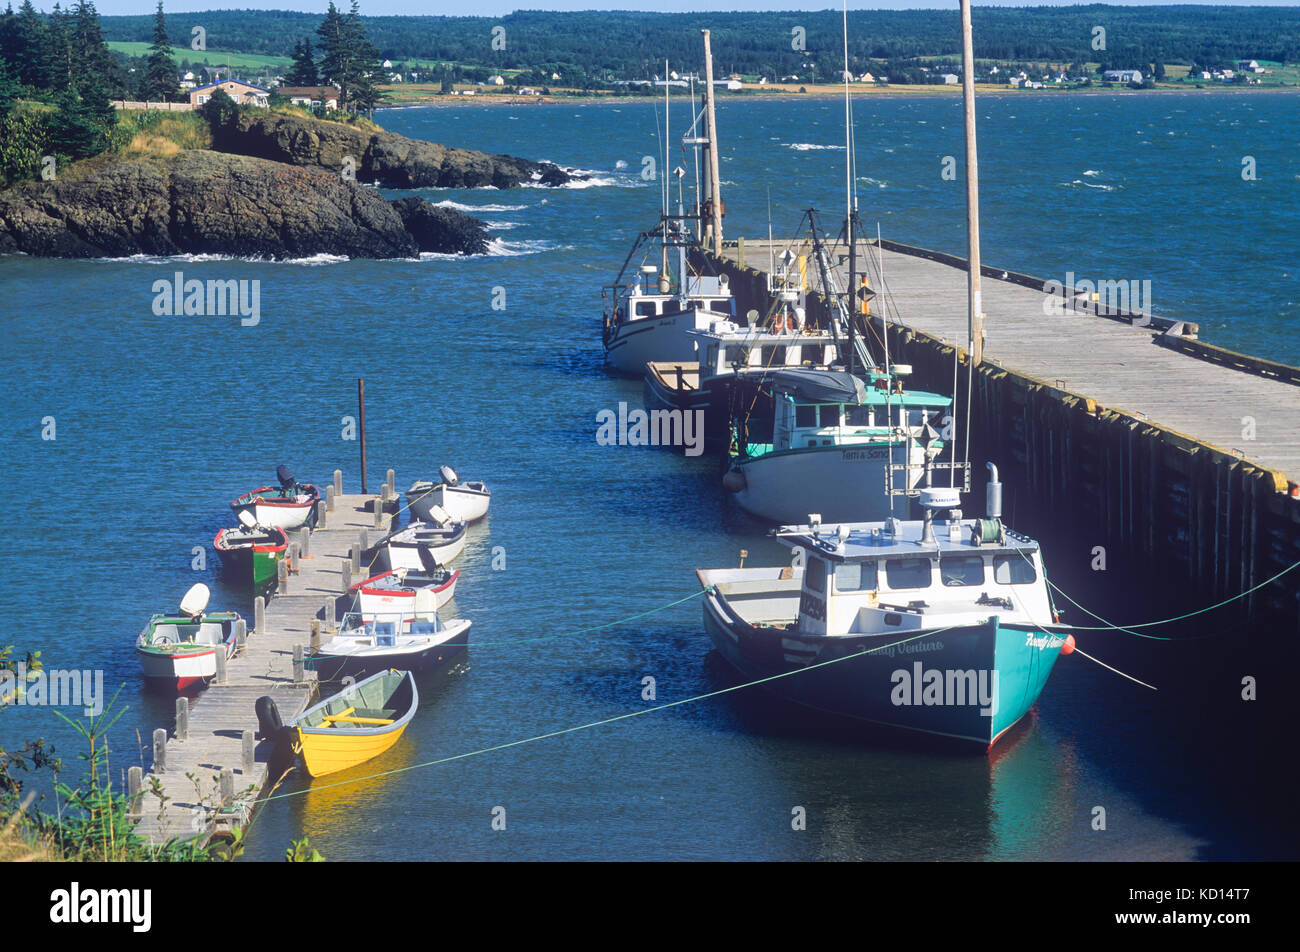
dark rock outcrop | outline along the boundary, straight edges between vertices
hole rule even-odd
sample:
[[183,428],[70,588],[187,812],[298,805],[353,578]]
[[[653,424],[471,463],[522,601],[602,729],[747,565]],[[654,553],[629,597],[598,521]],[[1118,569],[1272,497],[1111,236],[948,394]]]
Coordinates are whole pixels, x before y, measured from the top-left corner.
[[257,158],[196,150],[183,152],[168,161],[133,159],[83,166],[70,178],[25,184],[0,193],[0,253],[24,252],[32,255],[62,257],[106,257],[208,253],[274,259],[334,254],[360,258],[412,257],[421,250],[446,250],[472,254],[485,250],[487,239],[481,223],[454,210],[409,198],[392,204],[377,193],[318,168],[299,168]]
[[488,246],[484,223],[454,209],[431,204],[417,197],[409,197],[389,203],[400,217],[407,232],[415,239],[420,251],[453,254],[473,255],[486,253]]
[[337,174],[350,164],[358,181],[394,188],[447,187],[484,187],[511,188],[526,184],[559,186],[584,176],[563,170],[554,164],[449,147],[384,131],[374,132],[335,122],[271,112],[242,113],[230,124],[213,128],[213,147],[217,150],[260,157],[301,167],[317,167]]

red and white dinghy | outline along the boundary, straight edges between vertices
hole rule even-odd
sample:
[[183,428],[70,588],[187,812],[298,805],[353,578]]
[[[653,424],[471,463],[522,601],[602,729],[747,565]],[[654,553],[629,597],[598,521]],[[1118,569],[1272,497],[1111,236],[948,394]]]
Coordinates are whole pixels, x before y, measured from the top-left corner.
[[402,618],[413,618],[418,604],[423,611],[432,597],[434,611],[453,599],[460,570],[453,571],[435,565],[433,572],[417,572],[401,569],[385,572],[352,585],[357,597],[357,609],[365,618],[398,616]]
[[154,684],[169,685],[179,692],[204,684],[217,673],[217,656],[220,651],[228,660],[236,650],[236,626],[241,617],[235,612],[205,612],[210,590],[204,584],[196,584],[181,601],[179,613],[154,615],[136,639],[136,651],[141,663],[144,677]]
[[229,504],[237,517],[246,511],[257,525],[290,530],[309,524],[314,524],[316,504],[323,498],[319,488],[311,484],[298,483],[287,466],[282,465],[277,468],[278,487],[264,486],[241,495]]

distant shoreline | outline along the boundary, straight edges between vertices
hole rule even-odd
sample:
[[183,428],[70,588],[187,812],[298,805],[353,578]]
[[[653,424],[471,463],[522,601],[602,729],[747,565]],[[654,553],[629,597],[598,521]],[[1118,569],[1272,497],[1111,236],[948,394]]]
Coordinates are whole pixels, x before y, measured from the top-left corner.
[[[520,96],[513,94],[494,93],[485,95],[461,96],[441,94],[386,103],[378,108],[384,110],[432,106],[449,108],[479,105],[506,106],[636,104],[663,102],[663,95],[616,95],[605,93],[586,96],[571,95]],[[1156,87],[1151,89],[1132,89],[1117,87],[1014,89],[1005,86],[976,84],[976,97],[1066,96],[1139,96],[1175,94],[1252,95],[1269,92],[1293,94],[1300,93],[1300,86],[1255,86]],[[961,86],[875,86],[849,87],[852,97],[913,98],[920,96],[961,96]],[[843,87],[832,88],[820,87],[801,93],[790,90],[742,94],[729,93],[718,97],[717,102],[760,102],[843,98]],[[680,93],[674,89],[673,99],[683,98]]]

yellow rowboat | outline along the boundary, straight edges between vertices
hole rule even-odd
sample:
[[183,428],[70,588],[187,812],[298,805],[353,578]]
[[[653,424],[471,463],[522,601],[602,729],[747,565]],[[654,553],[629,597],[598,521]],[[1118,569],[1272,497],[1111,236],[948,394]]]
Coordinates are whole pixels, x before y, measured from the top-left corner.
[[413,676],[410,672],[390,669],[362,680],[306,710],[286,725],[296,735],[294,742],[311,777],[319,777],[347,769],[377,757],[394,745],[403,733],[418,707],[418,694]]

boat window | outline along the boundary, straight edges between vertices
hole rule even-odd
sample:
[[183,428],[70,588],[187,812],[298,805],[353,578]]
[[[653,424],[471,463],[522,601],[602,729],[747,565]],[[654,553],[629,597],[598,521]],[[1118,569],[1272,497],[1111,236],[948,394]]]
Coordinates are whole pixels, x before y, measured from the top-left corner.
[[773,365],[774,352],[775,348],[768,346],[770,347],[762,347],[760,351],[760,357],[761,365],[765,367]]
[[886,561],[886,575],[890,589],[915,589],[928,587],[931,582],[931,564],[929,559],[891,559]]
[[820,426],[824,428],[837,427],[840,425],[840,406],[831,404],[833,405],[822,405],[820,408]]
[[729,303],[727,299],[720,299],[718,300],[711,300],[710,305],[711,309],[729,314]]
[[639,316],[654,316],[656,312],[655,302],[638,302],[635,306],[635,314]]
[[939,561],[941,578],[945,586],[972,586],[984,584],[984,561],[980,556],[969,557],[943,558]]
[[851,426],[864,427],[872,425],[872,408],[868,406],[851,406],[845,408],[845,422],[847,426]]
[[846,562],[837,564],[835,568],[835,589],[840,592],[846,592],[872,590],[878,588],[878,580],[877,563],[872,560],[862,562]]
[[805,581],[808,588],[814,591],[824,593],[826,586],[826,564],[821,558],[809,558],[805,573]]
[[997,583],[1017,585],[1037,582],[1037,573],[1033,565],[1027,558],[1017,555],[995,557],[993,561],[994,569],[994,578]]
[[816,426],[817,414],[817,409],[815,406],[803,405],[796,405],[796,426],[801,427],[812,427]]
[[727,345],[725,349],[725,362],[727,366],[739,365],[743,366],[746,362],[746,354],[744,345]]

